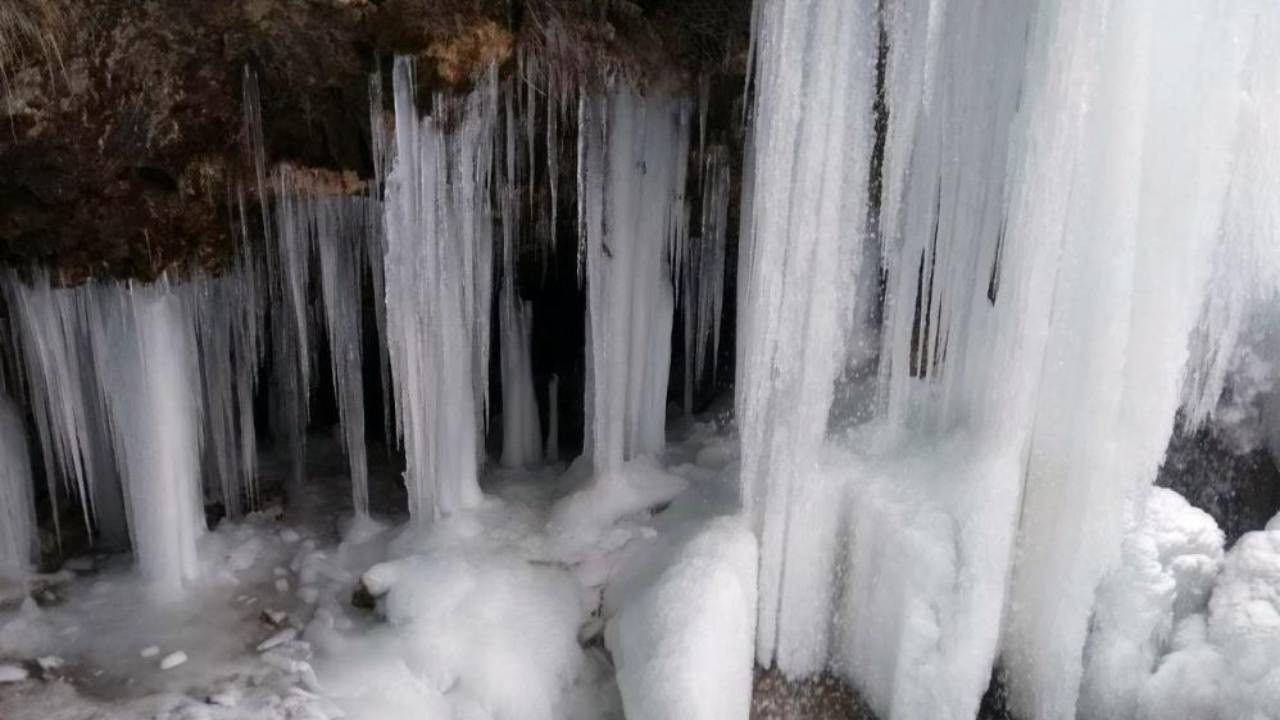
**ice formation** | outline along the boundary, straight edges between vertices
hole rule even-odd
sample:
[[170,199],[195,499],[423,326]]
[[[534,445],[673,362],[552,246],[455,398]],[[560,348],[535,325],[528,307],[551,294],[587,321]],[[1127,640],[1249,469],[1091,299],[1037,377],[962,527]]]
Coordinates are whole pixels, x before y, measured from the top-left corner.
[[657,452],[664,444],[667,387],[674,306],[674,293],[671,260],[673,249],[682,248],[687,232],[685,196],[691,103],[657,93],[642,97],[621,84],[602,96],[581,96],[578,114],[579,149],[578,190],[581,251],[584,255],[588,299],[590,451],[597,471],[602,473],[639,454]]
[[787,583],[787,574],[801,571],[805,561],[800,558],[810,526],[799,514],[812,505],[812,464],[823,443],[834,381],[842,363],[866,213],[865,199],[872,139],[871,113],[876,42],[874,4],[836,1],[809,3],[768,2],[756,6],[756,101],[750,137],[750,207],[744,206],[739,256],[738,355],[735,395],[743,449],[741,476],[743,505],[760,539],[759,609],[756,658],[767,667],[775,661],[788,673],[804,674],[821,670],[827,657],[812,627],[788,627],[792,623],[826,625],[830,620],[788,607],[814,589]]
[[499,294],[500,321],[503,439],[501,461],[505,467],[518,467],[532,465],[542,460],[543,444],[531,363],[530,346],[532,331],[532,305],[513,297],[514,289],[505,286]]
[[396,124],[385,198],[387,335],[396,394],[397,428],[404,440],[410,512],[416,517],[428,518],[476,504],[480,498],[477,471],[482,445],[482,415],[487,405],[489,329],[494,249],[491,186],[497,104],[496,70],[462,102],[460,125],[447,133],[443,117],[418,116],[413,63],[408,59],[397,59],[394,74]]
[[637,575],[650,581],[618,584],[616,604],[604,637],[612,652],[627,718],[634,720],[660,720],[677,716],[691,720],[716,720],[748,717],[751,703],[753,640],[757,558],[754,537],[737,518],[716,518],[697,528],[664,552],[653,552]]
[[32,497],[32,478],[27,436],[19,410],[6,396],[0,394],[0,578],[20,577],[30,569],[36,540],[35,527],[35,510]]
[[706,375],[710,366],[711,381],[714,382],[719,347],[724,298],[726,251],[730,181],[728,152],[723,146],[712,146],[703,156],[700,180],[702,187],[699,235],[688,239],[679,275],[684,328],[684,371],[683,408],[687,416],[693,413],[694,388]]
[[[867,127],[876,44],[873,4],[760,2],[755,17],[752,135],[746,174],[739,275],[737,404],[743,439],[742,497],[762,539],[758,657],[792,674],[811,674],[833,661],[884,716],[969,717],[975,713],[997,651],[1015,712],[1037,718],[1075,717],[1088,624],[1099,582],[1120,559],[1121,538],[1164,453],[1178,409],[1189,396],[1212,396],[1213,369],[1239,332],[1234,320],[1274,290],[1274,254],[1254,239],[1274,234],[1274,204],[1239,183],[1257,145],[1263,107],[1276,107],[1274,50],[1262,38],[1277,22],[1275,8],[1247,3],[1203,13],[1190,3],[1171,6],[1100,1],[1080,3],[902,3],[885,10],[887,133],[879,218],[866,219],[860,188],[872,151]],[[861,383],[855,360],[878,338],[865,336],[870,272],[858,272],[861,227],[879,228],[885,291],[873,422],[849,435],[831,436],[851,454],[829,460],[828,418],[836,384]],[[1231,261],[1247,281],[1215,284],[1207,269]],[[827,187],[854,188],[826,215],[821,204]],[[837,65],[848,72],[805,72]]]

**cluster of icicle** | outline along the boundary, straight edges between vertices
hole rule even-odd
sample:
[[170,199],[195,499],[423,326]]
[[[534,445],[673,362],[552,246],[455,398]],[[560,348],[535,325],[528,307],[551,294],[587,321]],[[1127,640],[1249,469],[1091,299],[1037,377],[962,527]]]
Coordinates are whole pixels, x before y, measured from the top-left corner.
[[[500,81],[494,68],[464,98],[435,97],[433,114],[420,114],[413,61],[397,58],[392,76],[394,124],[384,116],[381,77],[370,78],[373,178],[364,183],[332,183],[303,168],[267,167],[256,76],[246,68],[244,79],[244,150],[252,175],[230,189],[231,233],[240,249],[231,267],[217,275],[166,279],[151,285],[102,281],[65,289],[51,276],[4,274],[7,347],[15,347],[3,385],[31,414],[52,501],[78,500],[91,535],[117,548],[131,541],[142,568],[166,597],[175,595],[197,575],[195,542],[205,527],[202,504],[219,501],[233,518],[259,503],[254,395],[267,392],[271,435],[289,456],[291,483],[304,481],[307,428],[321,347],[327,347],[342,444],[350,464],[353,510],[369,514],[365,375],[381,376],[387,435],[403,442],[410,515],[428,520],[477,503],[489,409],[490,319],[495,295],[500,336],[504,464],[519,467],[558,457],[558,379],[548,382],[545,443],[530,350],[533,316],[517,275],[522,250],[531,249],[541,258],[546,282],[556,247],[562,127],[570,131],[576,91],[566,77],[531,58],[520,57],[517,76]],[[577,96],[579,273],[590,294],[590,451],[601,469],[662,447],[676,285],[682,287],[689,345],[698,348],[688,376],[702,375],[718,344],[729,185],[727,155],[698,141],[702,194],[700,236],[690,239],[686,193],[692,102],[659,94],[645,99],[621,83],[602,96]],[[8,518],[0,564],[19,566],[30,556],[33,516],[26,443],[16,434],[6,437],[0,511]],[[365,353],[366,318],[376,321],[377,358]],[[260,213],[254,218],[247,197],[255,194]]]
[[[882,717],[974,717],[997,655],[1013,711],[1027,718],[1073,718],[1094,588],[1118,557],[1123,532],[1156,474],[1180,407],[1196,422],[1211,414],[1249,315],[1277,288],[1280,84],[1280,9],[1272,3],[1128,2],[1117,0],[1045,0],[1023,3],[910,0],[879,5],[872,0],[760,0],[754,9],[754,107],[744,185],[736,396],[742,435],[742,493],[761,538],[758,661],[801,675],[834,662],[862,690]],[[836,381],[858,347],[879,346],[876,413],[899,457],[975,478],[993,493],[987,516],[919,532],[1004,538],[1004,549],[975,559],[961,543],[950,559],[911,556],[912,548],[863,527],[825,528],[809,516]],[[878,218],[866,200],[878,51],[882,44],[888,125]],[[986,599],[984,608],[902,593],[928,565],[966,563],[957,593]],[[882,328],[861,322],[868,301],[881,273],[885,283]],[[878,242],[882,254],[868,262],[859,248]],[[928,464],[945,447],[960,462]],[[850,545],[821,558],[847,532]],[[827,597],[825,612],[812,612],[814,597]]]

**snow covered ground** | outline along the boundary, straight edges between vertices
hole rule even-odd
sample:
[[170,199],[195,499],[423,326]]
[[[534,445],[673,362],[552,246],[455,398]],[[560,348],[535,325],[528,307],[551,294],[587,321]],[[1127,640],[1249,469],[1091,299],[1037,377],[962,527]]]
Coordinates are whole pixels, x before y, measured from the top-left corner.
[[[58,600],[40,607],[32,600],[0,611],[0,717],[15,720],[58,720],[78,718],[414,718],[590,720],[620,718],[699,718],[745,717],[750,698],[756,555],[754,537],[729,511],[735,498],[737,442],[696,422],[686,426],[660,459],[638,458],[606,478],[590,478],[587,462],[523,470],[491,469],[484,478],[485,500],[476,508],[423,524],[379,514],[376,489],[373,520],[352,522],[344,459],[333,443],[312,442],[308,484],[289,492],[289,501],[219,525],[199,542],[200,582],[183,600],[163,606],[142,591],[130,556],[102,556],[71,559],[53,583]],[[374,487],[395,471],[373,465]]]

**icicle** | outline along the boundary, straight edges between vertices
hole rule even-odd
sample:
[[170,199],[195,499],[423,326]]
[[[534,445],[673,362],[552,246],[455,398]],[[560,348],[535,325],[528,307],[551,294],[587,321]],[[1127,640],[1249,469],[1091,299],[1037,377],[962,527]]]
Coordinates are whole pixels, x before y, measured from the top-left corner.
[[487,382],[488,321],[492,266],[492,213],[489,207],[496,114],[496,73],[491,70],[484,83],[464,101],[456,131],[447,134],[437,118],[417,116],[413,62],[399,57],[394,70],[396,125],[392,167],[387,179],[385,210],[386,214],[387,330],[395,385],[397,424],[405,443],[410,513],[418,519],[434,517],[473,505],[480,501],[477,473],[483,389]]
[[386,241],[382,205],[389,163],[389,144],[383,106],[382,76],[379,71],[370,77],[370,124],[374,174],[369,190],[368,217],[366,221],[368,233],[365,237],[366,262],[368,266],[374,301],[374,314],[378,339],[379,361],[384,421],[384,435],[389,446],[393,445],[397,438],[394,428],[393,392],[386,329],[386,305],[385,272]]
[[35,511],[32,495],[32,476],[27,437],[19,409],[5,396],[0,394],[0,578],[12,579],[24,576],[30,569],[36,546]]
[[687,256],[683,276],[683,296],[681,300],[684,312],[685,358],[684,408],[686,415],[692,415],[694,388],[707,370],[709,348],[711,371],[714,380],[719,344],[724,289],[729,192],[729,169],[727,152],[723,146],[713,146],[709,152],[704,152],[705,160],[701,173],[702,187],[700,235],[690,239],[686,247]]
[[334,389],[337,402],[344,449],[349,461],[352,485],[353,507],[357,515],[368,516],[368,482],[363,374],[363,348],[361,286],[364,251],[361,239],[371,236],[371,229],[365,225],[369,215],[363,198],[333,197],[315,197],[310,201],[316,215],[314,241],[320,265],[320,278]]
[[592,453],[597,473],[604,473],[638,454],[659,452],[664,444],[665,409],[674,300],[671,254],[687,231],[687,213],[683,197],[689,145],[690,102],[657,95],[642,99],[628,88],[617,88],[605,97],[584,98],[580,105],[579,203],[586,263],[591,353]]
[[37,272],[28,286],[11,271],[3,276],[3,286],[13,325],[19,340],[32,411],[46,474],[55,532],[61,538],[60,515],[57,508],[59,475],[68,483],[81,504],[86,527],[92,526],[91,470],[96,467],[91,438],[102,429],[92,426],[89,405],[95,396],[92,387],[86,385],[87,370],[83,366],[91,362],[81,321],[81,302],[76,291],[54,289],[47,274]]

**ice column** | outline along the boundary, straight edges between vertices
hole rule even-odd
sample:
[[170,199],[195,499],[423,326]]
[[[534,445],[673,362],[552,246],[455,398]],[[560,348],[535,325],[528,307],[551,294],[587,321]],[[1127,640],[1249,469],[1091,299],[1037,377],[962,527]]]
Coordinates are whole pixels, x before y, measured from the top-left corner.
[[872,143],[871,109],[876,51],[876,4],[868,0],[814,0],[800,3],[769,0],[756,5],[755,54],[755,107],[751,130],[750,205],[745,204],[738,276],[742,288],[738,308],[739,349],[736,400],[743,447],[741,478],[742,501],[761,542],[756,660],[767,666],[775,661],[787,673],[801,674],[821,669],[826,658],[825,636],[830,617],[795,617],[788,627],[787,574],[803,571],[804,559],[787,552],[795,544],[802,545],[813,465],[824,439],[833,386],[848,343],[866,213],[866,187]]
[[621,85],[605,95],[581,98],[579,113],[579,178],[580,240],[585,257],[590,351],[588,389],[591,451],[597,472],[603,472],[638,454],[659,452],[665,443],[665,413],[674,304],[671,254],[688,230],[684,196],[692,102],[656,94],[644,97]]
[[175,600],[199,573],[195,543],[206,527],[200,495],[200,467],[201,407],[198,357],[192,321],[181,297],[163,282],[155,287],[104,286],[96,289],[91,301],[89,327],[108,414],[112,441],[123,480],[134,547],[141,571],[160,600]]
[[431,518],[476,504],[481,498],[477,477],[481,422],[487,384],[488,332],[493,261],[493,223],[491,182],[496,111],[496,76],[493,71],[457,108],[456,118],[418,116],[413,62],[400,58],[394,65],[395,139],[385,196],[387,332],[396,397],[397,427],[405,443],[410,513],[416,518]]

